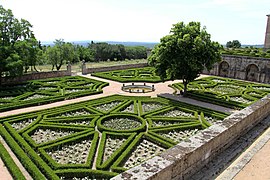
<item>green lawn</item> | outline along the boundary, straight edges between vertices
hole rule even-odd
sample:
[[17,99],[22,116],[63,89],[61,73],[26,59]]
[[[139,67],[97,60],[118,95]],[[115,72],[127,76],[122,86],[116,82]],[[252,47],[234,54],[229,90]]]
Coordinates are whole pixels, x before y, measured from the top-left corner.
[[[147,60],[145,59],[137,59],[135,60],[114,61],[110,61],[92,62],[86,62],[86,67],[89,68],[105,67],[112,66],[121,65],[134,64],[143,63],[147,63]],[[41,72],[45,72],[53,70],[52,69],[52,65],[40,65],[36,66],[36,69]],[[72,64],[72,72],[81,72],[81,67],[82,63],[80,62],[81,63]],[[66,64],[62,66],[60,70],[65,70],[67,69],[67,65]],[[56,70],[55,68],[54,70]]]

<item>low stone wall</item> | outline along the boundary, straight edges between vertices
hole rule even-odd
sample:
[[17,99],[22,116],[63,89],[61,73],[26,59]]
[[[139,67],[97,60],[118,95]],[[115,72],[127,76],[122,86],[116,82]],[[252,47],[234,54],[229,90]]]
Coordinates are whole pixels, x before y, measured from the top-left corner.
[[171,180],[188,179],[196,172],[222,151],[228,147],[238,138],[249,130],[266,117],[270,115],[270,95],[266,96],[252,105],[240,111],[235,113],[224,119],[222,123],[214,125],[202,131],[189,139],[188,141],[182,142],[158,156],[156,156],[140,165],[133,168],[113,178],[114,180],[127,179],[136,179]]
[[43,72],[39,72],[35,73],[27,74],[17,77],[2,78],[2,84],[15,84],[19,82],[25,82],[23,81],[33,80],[49,78],[57,77],[70,76],[71,76],[71,68],[69,71],[69,69],[67,70],[59,71]]
[[139,64],[132,64],[126,65],[110,66],[106,67],[92,68],[86,68],[86,66],[84,63],[82,66],[82,73],[83,75],[97,72],[102,72],[109,71],[120,70],[134,68],[139,68],[146,67],[149,65],[146,63],[141,63]]

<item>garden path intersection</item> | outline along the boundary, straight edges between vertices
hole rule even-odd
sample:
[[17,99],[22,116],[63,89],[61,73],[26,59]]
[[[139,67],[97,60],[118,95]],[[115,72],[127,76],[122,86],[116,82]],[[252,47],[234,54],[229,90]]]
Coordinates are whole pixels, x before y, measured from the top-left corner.
[[[79,75],[81,76],[109,83],[109,86],[103,88],[103,93],[94,95],[81,97],[79,98],[73,99],[37,106],[18,109],[0,113],[0,117],[4,117],[12,115],[15,115],[28,112],[32,112],[46,109],[59,107],[65,105],[92,100],[117,94],[117,95],[128,96],[146,96],[156,97],[159,95],[166,98],[199,106],[204,107],[222,112],[228,112],[232,113],[236,111],[236,110],[220,106],[191,99],[187,98],[184,98],[179,95],[173,95],[175,90],[168,86],[174,83],[178,83],[183,81],[176,80],[178,81],[167,81],[163,83],[147,83],[147,85],[154,85],[156,91],[145,93],[131,93],[122,91],[123,83],[116,82],[114,81],[96,77],[88,75]],[[252,154],[250,159],[256,154],[256,158],[260,157],[264,157],[269,150],[264,148],[269,148],[269,138],[264,138],[269,136],[269,129],[261,136],[265,136],[264,137],[263,145],[261,141],[260,150],[259,150]],[[0,179],[12,179],[7,170],[0,158]],[[258,161],[253,161],[251,160],[247,162],[242,166],[242,170],[245,170],[245,168],[250,169],[248,166],[258,166]],[[252,169],[253,175],[260,171],[259,169]],[[235,175],[239,173],[239,177],[245,177],[242,172],[240,176],[240,169]],[[265,176],[267,176],[266,179],[270,178],[270,174],[266,172]],[[226,173],[230,173],[230,169],[226,169]],[[203,75],[198,78],[207,77],[206,75]],[[2,137],[0,142],[3,142]],[[254,144],[258,143],[255,140]],[[16,155],[12,154],[13,158]],[[270,170],[269,164],[267,166]],[[142,84],[143,82],[139,83],[137,84]],[[244,166],[247,164],[247,167]],[[263,179],[266,177],[262,177]]]

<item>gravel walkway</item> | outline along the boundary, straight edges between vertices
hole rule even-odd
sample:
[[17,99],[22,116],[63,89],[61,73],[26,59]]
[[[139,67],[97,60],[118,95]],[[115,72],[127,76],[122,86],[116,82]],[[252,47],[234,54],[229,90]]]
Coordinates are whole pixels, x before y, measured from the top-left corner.
[[174,100],[190,104],[211,109],[214,110],[227,113],[232,113],[236,112],[236,110],[224,107],[217,105],[204,102],[196,100],[190,98],[184,97],[180,95],[175,95],[167,93],[163,94],[159,94],[160,97],[164,97],[165,98]]

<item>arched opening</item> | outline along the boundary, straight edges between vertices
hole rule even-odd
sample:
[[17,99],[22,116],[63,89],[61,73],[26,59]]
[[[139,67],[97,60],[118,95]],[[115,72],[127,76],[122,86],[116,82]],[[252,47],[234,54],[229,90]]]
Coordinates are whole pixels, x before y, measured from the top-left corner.
[[251,81],[258,81],[259,71],[259,69],[257,65],[253,64],[249,64],[246,69],[246,80]]
[[222,61],[219,65],[219,76],[228,77],[229,73],[229,63],[225,61]]

